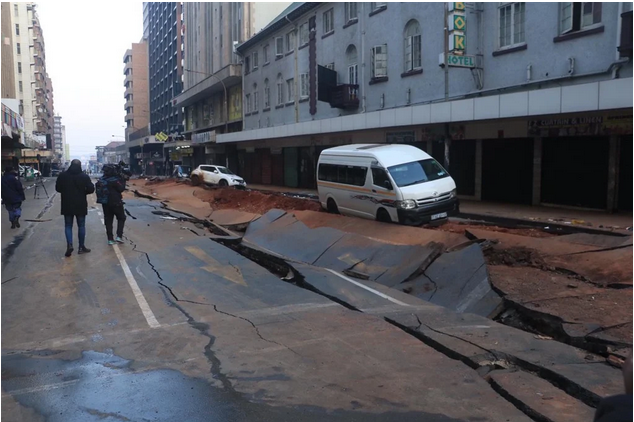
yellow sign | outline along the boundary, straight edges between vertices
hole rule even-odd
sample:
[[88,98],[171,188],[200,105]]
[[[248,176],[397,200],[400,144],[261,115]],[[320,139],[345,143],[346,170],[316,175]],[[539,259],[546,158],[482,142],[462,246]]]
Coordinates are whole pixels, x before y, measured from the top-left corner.
[[453,29],[463,31],[466,29],[466,20],[464,16],[460,15],[454,15],[453,18]]
[[165,142],[169,137],[165,133],[161,132],[160,132],[155,135],[155,139],[160,142]]
[[466,48],[466,37],[462,34],[455,34],[455,33],[450,36],[449,41],[449,51],[458,54],[462,54]]
[[464,11],[466,8],[466,3],[464,2],[454,2],[454,10],[460,10]]

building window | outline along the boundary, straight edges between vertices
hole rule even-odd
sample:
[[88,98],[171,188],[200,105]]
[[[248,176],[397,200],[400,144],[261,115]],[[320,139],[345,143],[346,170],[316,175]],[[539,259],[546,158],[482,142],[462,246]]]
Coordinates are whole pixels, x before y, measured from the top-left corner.
[[371,12],[387,8],[387,3],[385,2],[371,2],[370,5]]
[[21,81],[18,82],[19,92],[22,93],[23,91],[23,82]]
[[18,55],[22,54],[21,53],[21,47],[20,43],[16,43],[16,50]]
[[602,2],[565,2],[560,4],[560,33],[564,34],[585,29],[593,25],[599,24],[601,21],[602,9]]
[[21,74],[22,72],[22,63],[20,62],[17,63],[18,73]]
[[245,105],[246,113],[250,113],[251,111],[251,96],[250,94],[246,94],[245,97]]
[[418,21],[414,20],[410,20],[405,28],[404,35],[404,72],[408,72],[413,70],[422,68],[422,55],[421,50],[422,46],[421,37],[421,30]]
[[300,46],[303,46],[308,44],[309,40],[309,29],[307,21],[306,23],[302,24],[299,29],[300,42]]
[[345,13],[345,22],[348,23],[355,21],[358,19],[357,8],[357,3],[355,2],[346,2],[344,3]]
[[323,13],[323,30],[324,34],[327,34],[333,31],[334,31],[334,9],[332,8]]
[[346,55],[347,71],[348,74],[347,79],[348,84],[358,85],[358,73],[357,50],[354,45],[349,45],[346,51]]
[[270,108],[270,93],[269,80],[267,79],[265,79],[264,84],[264,108],[266,109]]
[[284,100],[283,89],[284,83],[283,78],[281,74],[279,74],[277,78],[277,105],[281,105],[284,104]]
[[295,91],[294,78],[293,78],[286,80],[287,90],[287,101],[292,103],[295,99]]
[[275,40],[275,45],[276,49],[275,54],[276,52],[276,57],[280,57],[283,56],[284,52],[284,48],[283,39],[282,37],[276,37]]
[[269,63],[269,46],[268,44],[263,47],[263,59],[265,64],[268,63]]
[[19,24],[15,24],[15,32],[16,36],[19,36],[20,35],[20,31]]
[[387,55],[387,44],[372,47],[372,78],[378,78],[387,77],[387,64],[388,60]]
[[258,52],[256,51],[255,50],[252,54],[252,69],[255,70],[257,69],[259,65],[258,62]]
[[300,97],[301,99],[305,99],[309,97],[309,77],[308,73],[304,73],[300,74]]
[[250,56],[245,56],[244,59],[244,72],[245,74],[249,74],[251,70],[251,65]]
[[295,43],[296,39],[295,31],[293,30],[286,34],[286,52],[289,53],[293,51],[295,47]]
[[511,47],[525,42],[525,2],[519,3],[512,3],[504,5],[499,8],[499,48]]
[[19,13],[18,6],[17,4],[14,4],[14,16],[17,17],[18,17]]
[[257,84],[254,84],[253,87],[253,110],[251,111],[255,112],[259,111],[259,96]]

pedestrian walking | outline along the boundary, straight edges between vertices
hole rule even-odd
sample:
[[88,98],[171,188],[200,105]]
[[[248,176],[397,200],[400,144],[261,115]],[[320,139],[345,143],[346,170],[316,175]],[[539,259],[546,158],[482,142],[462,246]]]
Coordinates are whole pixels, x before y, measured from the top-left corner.
[[1,180],[1,197],[9,215],[9,219],[12,224],[10,229],[20,228],[20,224],[19,220],[21,216],[21,204],[25,199],[25,195],[23,187],[13,167],[7,166]]
[[61,193],[61,213],[64,217],[65,223],[65,232],[67,243],[66,257],[70,257],[73,251],[73,220],[77,220],[79,244],[78,254],[88,253],[92,251],[85,246],[85,238],[86,232],[85,225],[88,208],[86,196],[94,192],[95,188],[89,176],[83,173],[80,160],[74,159],[66,172],[60,174],[56,182],[56,191]]
[[[123,236],[124,225],[126,218],[122,193],[125,189],[125,178],[114,165],[104,165],[103,170],[103,175],[97,183],[97,202],[102,204],[107,237],[109,246],[118,243],[124,243]],[[113,224],[115,216],[117,220],[117,226],[116,237],[113,236]]]

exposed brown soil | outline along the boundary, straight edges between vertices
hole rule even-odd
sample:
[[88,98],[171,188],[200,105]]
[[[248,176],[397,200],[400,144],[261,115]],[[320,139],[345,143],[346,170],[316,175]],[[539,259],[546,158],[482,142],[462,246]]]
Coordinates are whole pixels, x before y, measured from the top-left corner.
[[288,197],[278,193],[246,190],[242,190],[231,188],[209,188],[207,189],[198,189],[194,191],[194,196],[210,204],[211,208],[215,210],[220,209],[237,209],[243,211],[254,213],[263,214],[272,209],[278,208],[284,210],[304,210],[321,211],[321,206],[318,202],[307,199]]
[[565,275],[527,266],[489,265],[488,269],[492,283],[499,290],[505,293],[508,298],[535,310],[557,316],[570,323],[595,323],[605,327],[614,327],[604,331],[608,335],[628,343],[632,342],[633,297],[630,289],[617,289],[603,288]]
[[495,247],[485,251],[485,257],[489,265],[503,265],[512,267],[525,266],[540,268],[545,268],[546,264],[543,258],[539,252],[530,248],[520,247],[499,248]]

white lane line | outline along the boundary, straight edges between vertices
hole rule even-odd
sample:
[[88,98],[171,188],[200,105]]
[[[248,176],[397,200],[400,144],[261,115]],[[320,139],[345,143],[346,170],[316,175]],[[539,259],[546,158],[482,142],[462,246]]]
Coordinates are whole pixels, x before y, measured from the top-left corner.
[[381,292],[371,288],[363,284],[349,278],[331,269],[326,268],[324,269],[339,277],[349,282],[370,292],[391,302],[397,304],[401,306],[411,307],[412,305],[402,302],[392,297]]
[[102,212],[101,211],[97,211],[97,214],[101,217],[102,216]]
[[158,328],[160,325],[149,306],[138,285],[117,244],[113,246],[116,255],[120,263],[129,284],[147,322],[151,328]]

